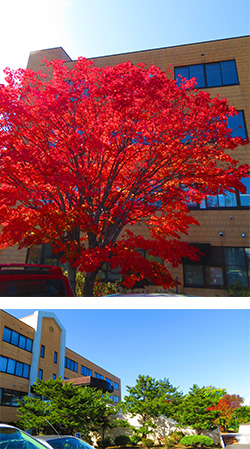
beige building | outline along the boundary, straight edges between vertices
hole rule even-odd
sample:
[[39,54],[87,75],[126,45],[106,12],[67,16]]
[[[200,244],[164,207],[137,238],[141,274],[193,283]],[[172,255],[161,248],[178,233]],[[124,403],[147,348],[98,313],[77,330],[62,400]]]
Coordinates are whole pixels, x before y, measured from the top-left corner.
[[[188,242],[197,246],[201,249],[204,255],[199,263],[183,259],[183,264],[178,269],[170,269],[173,275],[181,284],[178,291],[191,295],[206,296],[224,296],[226,289],[238,281],[242,286],[250,287],[250,230],[249,226],[250,218],[250,186],[249,177],[242,180],[248,189],[245,195],[238,192],[209,197],[200,204],[193,204],[191,213],[200,222],[200,227],[192,227],[187,238]],[[170,66],[173,72],[171,76],[177,79],[179,74],[187,78],[196,77],[198,83],[196,88],[208,91],[212,97],[219,95],[228,99],[229,104],[235,106],[239,114],[230,120],[229,125],[234,136],[249,137],[250,107],[249,95],[250,77],[249,72],[250,36],[241,37],[170,47],[92,58],[94,65],[99,67],[107,65],[112,66],[128,60],[135,64],[143,62],[148,66],[153,64],[166,71]],[[37,251],[31,250],[27,253],[24,249],[19,252],[14,248],[0,252],[0,263],[13,262],[37,262],[48,263],[55,262],[48,247],[40,247]],[[75,63],[61,47],[31,52],[28,63],[29,69],[46,71],[46,66],[40,61],[44,57],[49,61],[55,59],[62,59],[68,67],[73,67]],[[237,148],[234,152],[234,157],[242,163],[250,164],[250,144],[246,146]],[[103,275],[106,279],[112,280],[117,278],[119,274],[106,271]],[[146,231],[138,224],[137,232],[146,236]]]
[[51,312],[37,311],[32,315],[19,319],[1,310],[0,315],[1,344],[0,353],[0,377],[1,381],[0,396],[0,422],[11,422],[16,419],[17,400],[25,395],[32,395],[32,386],[37,378],[44,380],[60,377],[72,381],[75,385],[90,386],[109,392],[112,396],[114,405],[121,400],[121,383],[120,379],[104,369],[71,350],[65,346],[66,330],[55,314]]

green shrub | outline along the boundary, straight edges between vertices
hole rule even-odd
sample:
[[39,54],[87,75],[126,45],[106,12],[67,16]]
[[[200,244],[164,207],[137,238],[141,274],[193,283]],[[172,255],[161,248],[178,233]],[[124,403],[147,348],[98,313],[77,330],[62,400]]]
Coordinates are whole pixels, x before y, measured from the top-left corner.
[[151,439],[147,438],[143,438],[142,440],[142,444],[148,448],[152,447],[154,445],[154,441]]
[[186,436],[180,440],[180,444],[182,445],[194,447],[200,446],[201,447],[207,447],[215,445],[212,438],[202,435],[189,435],[191,436]]
[[130,442],[130,437],[127,435],[120,435],[115,438],[114,442],[116,446],[121,446],[126,447]]
[[[98,297],[101,296],[105,296],[107,295],[120,293],[121,290],[120,285],[118,282],[110,283],[112,282],[102,282],[100,278],[98,277],[97,277],[95,282],[93,291],[93,295]],[[77,297],[81,297],[83,296],[83,292],[85,279],[84,274],[81,272],[77,272],[76,277],[76,295]],[[69,272],[65,271],[64,273],[67,277],[68,273]]]
[[178,444],[182,438],[183,438],[185,434],[182,432],[177,430],[173,432],[168,436],[163,439],[163,445],[167,448],[171,448]]
[[112,443],[110,437],[107,437],[103,439],[99,439],[97,442],[97,446],[100,448],[104,449],[112,445]]

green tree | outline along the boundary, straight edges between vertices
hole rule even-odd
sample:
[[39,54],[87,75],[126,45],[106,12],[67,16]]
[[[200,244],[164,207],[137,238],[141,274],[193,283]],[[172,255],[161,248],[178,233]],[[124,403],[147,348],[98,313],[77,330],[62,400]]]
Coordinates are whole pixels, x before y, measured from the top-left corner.
[[250,423],[250,406],[242,406],[237,408],[236,408],[234,412],[235,412],[236,419],[238,424],[249,423]]
[[178,392],[178,389],[171,385],[168,379],[161,380],[157,380],[148,376],[140,375],[139,376],[134,387],[127,387],[128,395],[124,397],[123,407],[123,411],[130,413],[133,416],[139,415],[140,428],[136,430],[134,429],[136,436],[140,435],[144,439],[152,430],[155,426],[153,423],[152,419],[162,414],[166,416],[170,417],[174,414],[176,405],[181,401],[182,393]]
[[36,428],[45,433],[51,433],[51,429],[48,420],[56,430],[62,434],[72,434],[76,431],[80,431],[86,439],[89,435],[89,432],[100,428],[105,425],[109,416],[115,412],[113,408],[108,406],[111,402],[108,394],[103,395],[103,391],[88,387],[81,387],[75,386],[71,383],[64,382],[61,378],[54,380],[50,379],[46,381],[38,380],[33,386],[33,392],[36,397],[25,397],[20,401],[20,405],[18,409],[18,426],[25,429]]
[[226,390],[214,388],[215,387],[203,387],[201,388],[197,385],[193,385],[189,392],[179,404],[175,414],[175,418],[179,424],[193,428],[199,434],[204,430],[211,430],[215,427],[214,422],[216,418],[220,415],[220,411],[216,410],[207,410],[211,407],[217,405],[220,399],[226,394]]

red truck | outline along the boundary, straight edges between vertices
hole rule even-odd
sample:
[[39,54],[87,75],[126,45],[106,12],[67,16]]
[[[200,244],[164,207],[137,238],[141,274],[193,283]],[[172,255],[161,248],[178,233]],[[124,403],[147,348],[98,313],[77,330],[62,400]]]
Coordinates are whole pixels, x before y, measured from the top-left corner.
[[73,297],[74,295],[68,279],[63,273],[62,269],[59,267],[47,265],[25,264],[0,264],[0,297],[60,297]]

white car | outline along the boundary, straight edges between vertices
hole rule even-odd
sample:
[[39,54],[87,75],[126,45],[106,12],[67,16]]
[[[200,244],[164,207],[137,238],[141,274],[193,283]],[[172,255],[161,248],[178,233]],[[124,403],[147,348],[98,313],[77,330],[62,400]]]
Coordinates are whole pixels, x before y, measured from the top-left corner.
[[0,424],[0,449],[43,449],[47,448],[48,449],[53,449],[48,443],[43,443],[34,438],[27,433],[22,430],[10,425],[4,424]]

